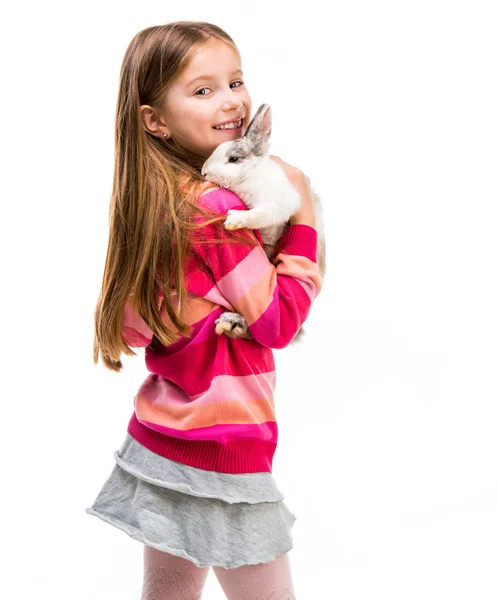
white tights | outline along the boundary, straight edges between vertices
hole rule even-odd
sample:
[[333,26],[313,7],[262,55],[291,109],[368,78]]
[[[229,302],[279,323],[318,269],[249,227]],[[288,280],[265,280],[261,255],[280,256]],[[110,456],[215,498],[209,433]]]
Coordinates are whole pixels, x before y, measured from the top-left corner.
[[288,553],[280,555],[273,562],[247,565],[231,569],[215,566],[197,567],[192,561],[144,545],[144,576],[141,600],[200,600],[209,569],[212,568],[228,600],[295,600]]

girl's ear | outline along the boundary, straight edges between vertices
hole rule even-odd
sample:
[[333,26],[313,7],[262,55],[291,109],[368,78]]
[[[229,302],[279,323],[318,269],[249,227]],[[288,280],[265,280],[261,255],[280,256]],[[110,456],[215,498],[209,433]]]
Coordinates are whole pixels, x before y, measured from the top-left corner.
[[259,108],[249,124],[244,136],[249,146],[256,155],[261,155],[264,153],[265,147],[271,135],[271,129],[272,115],[270,105],[263,103]]
[[140,112],[144,129],[151,134],[157,137],[161,138],[164,130],[165,124],[160,117],[152,107],[148,105],[140,105]]

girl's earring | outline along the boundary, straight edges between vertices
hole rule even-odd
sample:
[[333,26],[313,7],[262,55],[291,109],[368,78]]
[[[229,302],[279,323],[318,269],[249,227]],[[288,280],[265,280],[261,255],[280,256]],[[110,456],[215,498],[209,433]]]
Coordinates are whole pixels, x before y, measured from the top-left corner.
[[168,139],[169,138],[169,134],[167,132],[163,132],[163,135],[165,139]]

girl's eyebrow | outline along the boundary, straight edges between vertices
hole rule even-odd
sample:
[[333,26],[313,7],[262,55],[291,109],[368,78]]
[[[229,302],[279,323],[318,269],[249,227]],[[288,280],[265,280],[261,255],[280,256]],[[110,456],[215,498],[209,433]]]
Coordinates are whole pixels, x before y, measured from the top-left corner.
[[[215,79],[215,76],[213,75],[201,75],[190,81],[187,85],[188,87],[196,81],[199,80]],[[233,75],[238,74],[238,73],[242,74],[242,70],[240,69],[238,69],[231,74]]]

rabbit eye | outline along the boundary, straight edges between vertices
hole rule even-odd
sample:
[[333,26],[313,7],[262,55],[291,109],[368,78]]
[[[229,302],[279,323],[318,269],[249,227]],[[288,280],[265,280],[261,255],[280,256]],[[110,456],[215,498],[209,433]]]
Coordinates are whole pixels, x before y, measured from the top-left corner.
[[239,157],[232,156],[230,157],[229,158],[229,162],[237,162],[238,158]]

